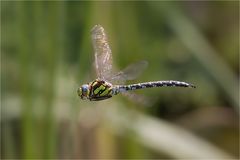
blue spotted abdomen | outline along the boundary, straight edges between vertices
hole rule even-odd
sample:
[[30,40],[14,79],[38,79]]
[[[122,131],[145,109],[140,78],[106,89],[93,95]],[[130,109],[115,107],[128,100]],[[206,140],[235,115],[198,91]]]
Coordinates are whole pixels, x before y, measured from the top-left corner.
[[188,87],[195,88],[195,86],[191,84],[184,82],[178,81],[174,81],[171,80],[167,81],[157,81],[141,83],[128,85],[120,85],[118,88],[120,93],[121,92],[132,90],[148,88],[158,87],[162,87],[166,86],[171,87]]

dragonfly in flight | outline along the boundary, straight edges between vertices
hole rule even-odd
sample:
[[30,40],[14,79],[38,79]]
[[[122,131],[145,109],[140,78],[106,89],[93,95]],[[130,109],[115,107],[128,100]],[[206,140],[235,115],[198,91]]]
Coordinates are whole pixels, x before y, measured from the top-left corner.
[[[173,80],[163,81],[156,81],[146,82],[134,84],[124,85],[125,81],[134,79],[147,67],[148,63],[145,61],[140,61],[132,64],[127,67],[123,70],[114,74],[112,72],[112,53],[108,42],[106,32],[105,34],[104,28],[100,25],[95,25],[91,31],[91,36],[95,54],[95,67],[97,75],[97,79],[91,82],[84,84],[77,89],[78,96],[82,99],[87,99],[91,101],[97,101],[104,100],[110,98],[115,95],[129,91],[134,90],[148,88],[170,86],[195,88],[195,86],[189,83],[178,81]],[[121,85],[115,84],[121,82]]]

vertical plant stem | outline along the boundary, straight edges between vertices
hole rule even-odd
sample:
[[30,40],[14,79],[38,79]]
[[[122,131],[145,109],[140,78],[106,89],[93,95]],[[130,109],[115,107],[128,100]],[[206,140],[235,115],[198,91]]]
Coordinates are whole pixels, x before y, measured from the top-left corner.
[[55,75],[56,68],[59,50],[58,27],[59,2],[48,2],[46,6],[45,4],[42,9],[44,17],[45,17],[46,27],[44,31],[47,50],[44,54],[44,59],[46,66],[45,65],[46,72],[45,87],[45,93],[44,97],[46,102],[45,115],[45,125],[46,133],[44,157],[47,158],[56,158],[56,139],[57,141],[56,132],[56,125],[53,110],[54,112],[53,104],[55,92],[54,94],[55,87],[54,84],[56,82]]
[[22,158],[33,158],[35,154],[34,137],[33,123],[32,106],[33,106],[32,99],[32,93],[31,70],[31,49],[32,43],[31,30],[29,30],[28,21],[30,19],[31,14],[29,14],[31,9],[27,6],[27,2],[19,2],[15,4],[18,5],[17,12],[19,18],[18,21],[18,27],[19,31],[18,29],[19,52],[20,76],[21,99],[22,103],[21,102],[22,112],[22,144],[21,149],[22,147],[23,153]]

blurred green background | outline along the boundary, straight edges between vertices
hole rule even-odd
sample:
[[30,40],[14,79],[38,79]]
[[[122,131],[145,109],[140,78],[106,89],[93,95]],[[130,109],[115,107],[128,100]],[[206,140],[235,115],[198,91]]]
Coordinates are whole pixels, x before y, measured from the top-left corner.
[[[28,1],[1,1],[1,159],[38,158],[64,159],[77,158],[159,158],[239,158],[239,29],[239,1],[219,2],[211,1],[195,2],[191,1],[177,2],[96,2],[64,1],[58,2],[38,1],[34,2]],[[148,69],[137,79],[128,83],[158,80],[177,80],[189,82],[196,85],[197,89],[179,88],[160,88],[148,89],[134,92],[146,103],[139,103],[139,98],[130,100],[126,97],[119,95],[105,101],[93,102],[79,100],[76,91],[79,86],[96,78],[94,74],[93,63],[93,51],[90,34],[91,27],[100,23],[106,30],[113,55],[114,67],[121,69],[133,62],[140,60],[146,60],[150,63]]]

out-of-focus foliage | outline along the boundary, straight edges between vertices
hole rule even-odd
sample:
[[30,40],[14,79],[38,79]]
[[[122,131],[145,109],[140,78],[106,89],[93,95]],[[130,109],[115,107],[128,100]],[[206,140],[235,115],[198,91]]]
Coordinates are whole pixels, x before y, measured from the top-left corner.
[[[198,2],[191,1],[181,2],[111,2],[51,1],[1,1],[1,158],[5,159],[32,158],[105,158],[195,158],[199,157],[212,158],[230,156],[239,158],[239,83],[239,1],[213,2],[208,1]],[[105,28],[113,54],[114,68],[120,69],[133,62],[143,59],[149,61],[149,66],[142,76],[128,83],[158,80],[166,80],[170,79],[190,82],[196,85],[198,89],[172,88],[159,88],[136,91],[141,97],[149,100],[148,104],[139,104],[120,95],[102,102],[92,102],[79,100],[76,91],[80,84],[89,82],[95,78],[93,66],[93,51],[90,36],[90,30],[96,24],[100,24]],[[199,140],[191,139],[184,141],[188,136],[183,130],[196,136]],[[197,149],[207,145],[213,146],[201,151]],[[165,127],[165,131],[158,130]]]

